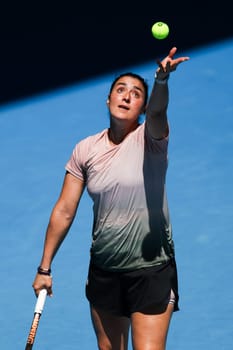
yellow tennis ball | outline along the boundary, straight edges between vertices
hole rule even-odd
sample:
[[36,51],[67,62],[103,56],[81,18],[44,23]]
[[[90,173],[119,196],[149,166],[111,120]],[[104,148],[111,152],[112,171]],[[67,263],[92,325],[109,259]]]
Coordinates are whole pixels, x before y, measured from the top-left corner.
[[163,39],[164,39],[168,36],[169,32],[169,28],[167,24],[163,22],[158,22],[154,23],[151,29],[153,37],[160,40]]

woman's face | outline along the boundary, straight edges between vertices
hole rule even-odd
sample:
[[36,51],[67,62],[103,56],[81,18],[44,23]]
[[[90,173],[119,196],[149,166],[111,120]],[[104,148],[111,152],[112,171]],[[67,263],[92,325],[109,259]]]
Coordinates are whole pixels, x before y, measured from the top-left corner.
[[131,121],[137,121],[140,115],[144,113],[145,105],[145,92],[144,87],[141,81],[136,78],[128,76],[123,76],[117,80],[112,90],[107,103],[109,107],[110,114],[112,118]]

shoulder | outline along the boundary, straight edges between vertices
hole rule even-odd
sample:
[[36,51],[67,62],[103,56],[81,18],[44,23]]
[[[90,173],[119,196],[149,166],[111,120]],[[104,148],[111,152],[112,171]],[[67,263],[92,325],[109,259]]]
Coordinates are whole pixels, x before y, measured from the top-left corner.
[[80,175],[85,168],[88,161],[93,153],[93,150],[99,149],[100,144],[98,140],[104,139],[104,135],[106,134],[107,130],[108,129],[106,129],[102,131],[93,135],[88,136],[84,138],[77,142],[74,148],[71,156],[67,164],[66,165],[66,170],[74,174],[78,177],[80,177]]
[[87,136],[79,141],[78,142],[75,147],[75,148],[86,147],[89,145],[94,145],[104,139],[104,138],[106,134],[108,129],[105,129],[95,134]]

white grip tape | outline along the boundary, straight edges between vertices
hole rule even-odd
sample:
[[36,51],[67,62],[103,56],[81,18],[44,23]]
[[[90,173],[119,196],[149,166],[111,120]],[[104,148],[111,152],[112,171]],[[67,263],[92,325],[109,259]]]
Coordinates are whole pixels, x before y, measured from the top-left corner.
[[37,313],[41,314],[43,310],[47,294],[47,290],[46,289],[42,289],[39,294],[37,300],[34,312]]

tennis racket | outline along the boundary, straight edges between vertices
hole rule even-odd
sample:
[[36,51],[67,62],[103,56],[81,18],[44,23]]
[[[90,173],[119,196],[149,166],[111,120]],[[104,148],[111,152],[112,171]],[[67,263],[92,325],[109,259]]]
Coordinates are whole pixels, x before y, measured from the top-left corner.
[[26,345],[25,350],[31,350],[33,346],[35,338],[39,323],[40,317],[42,313],[44,306],[47,294],[47,290],[46,289],[42,289],[39,293],[36,303],[34,311],[34,315],[30,330],[28,336]]

